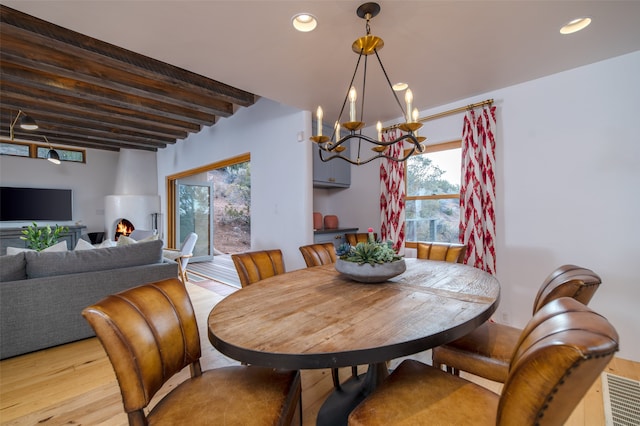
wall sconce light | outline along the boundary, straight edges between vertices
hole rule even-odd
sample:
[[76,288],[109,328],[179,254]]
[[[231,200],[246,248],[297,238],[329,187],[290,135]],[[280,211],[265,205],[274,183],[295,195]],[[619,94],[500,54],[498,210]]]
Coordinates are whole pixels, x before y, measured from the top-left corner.
[[49,161],[57,165],[61,163],[59,155],[52,147],[46,136],[42,136],[49,145],[50,149],[48,152],[46,157],[48,161]]
[[10,126],[10,140],[13,141],[14,139],[14,127],[20,118],[20,128],[27,130],[33,130],[38,129],[38,125],[34,119],[26,114],[21,110],[19,110],[17,116],[13,121]]

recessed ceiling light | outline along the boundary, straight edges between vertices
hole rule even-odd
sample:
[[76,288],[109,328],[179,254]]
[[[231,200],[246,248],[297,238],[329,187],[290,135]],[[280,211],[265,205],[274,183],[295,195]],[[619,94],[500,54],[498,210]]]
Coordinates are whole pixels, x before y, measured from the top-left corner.
[[308,13],[300,13],[295,15],[292,19],[292,23],[295,29],[302,32],[309,32],[315,29],[317,25],[317,19],[312,15]]
[[569,22],[563,26],[560,30],[560,34],[571,34],[579,31],[587,27],[591,22],[591,18],[585,17],[575,19]]
[[394,83],[392,87],[394,91],[401,91],[407,89],[408,85],[408,84],[403,82]]

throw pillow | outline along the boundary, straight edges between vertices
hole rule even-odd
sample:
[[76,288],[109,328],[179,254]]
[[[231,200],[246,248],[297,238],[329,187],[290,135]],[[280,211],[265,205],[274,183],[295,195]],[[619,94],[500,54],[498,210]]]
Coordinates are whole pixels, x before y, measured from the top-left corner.
[[96,248],[90,243],[83,239],[79,239],[74,249],[75,250],[91,250]]
[[25,248],[11,247],[7,247],[7,250],[6,254],[9,255],[13,255],[24,252],[31,251],[36,251],[34,250]]
[[[67,245],[67,240],[58,243],[54,245],[42,250],[42,252],[55,252],[66,251],[68,250]],[[7,247],[7,255],[14,255],[23,252],[33,252],[36,250],[25,248]]]
[[129,245],[138,243],[139,242],[127,236],[121,235],[119,237],[116,245],[119,246]]
[[68,250],[67,241],[65,240],[60,242],[59,242],[52,246],[46,248],[41,251],[43,252],[63,252]]
[[116,246],[116,242],[111,240],[104,240],[103,242],[99,244],[97,248],[105,248],[114,247]]

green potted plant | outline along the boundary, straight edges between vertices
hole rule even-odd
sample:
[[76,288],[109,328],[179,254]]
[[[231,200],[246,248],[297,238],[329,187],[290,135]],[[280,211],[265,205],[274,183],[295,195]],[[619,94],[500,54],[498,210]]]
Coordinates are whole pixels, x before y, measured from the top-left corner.
[[41,251],[56,244],[61,234],[68,231],[69,228],[65,226],[60,226],[56,224],[53,229],[48,225],[44,227],[39,227],[34,221],[31,225],[26,227],[22,232],[23,236],[19,238],[27,242],[27,247],[37,251]]
[[386,242],[376,241],[374,239],[373,228],[368,228],[368,241],[359,243],[354,247],[346,243],[339,246],[336,252],[339,257],[336,262],[336,270],[356,281],[371,283],[383,282],[406,271],[406,266],[403,258],[393,249],[393,245],[391,241]]

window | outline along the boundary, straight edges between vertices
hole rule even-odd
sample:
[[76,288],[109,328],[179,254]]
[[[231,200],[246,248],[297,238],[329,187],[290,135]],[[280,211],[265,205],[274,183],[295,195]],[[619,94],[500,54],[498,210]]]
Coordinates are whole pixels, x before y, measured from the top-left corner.
[[[461,164],[461,141],[455,141],[436,145],[427,146],[424,153],[412,156],[405,162],[406,174],[406,188],[405,205],[406,223],[405,233],[407,242],[425,241],[450,242],[457,243],[459,241]],[[413,247],[415,244],[407,243],[407,247]]]
[[[54,148],[58,154],[61,161],[84,162],[85,151],[64,149],[58,148]],[[49,146],[37,146],[37,158],[41,158],[46,159],[50,148]]]
[[[34,158],[46,159],[48,151],[52,148],[49,145],[45,144],[12,141],[8,140],[2,140],[0,143],[0,155],[5,155]],[[66,161],[83,163],[86,162],[86,150],[76,149],[53,147],[58,154],[61,161]]]

